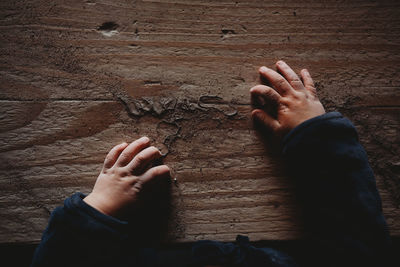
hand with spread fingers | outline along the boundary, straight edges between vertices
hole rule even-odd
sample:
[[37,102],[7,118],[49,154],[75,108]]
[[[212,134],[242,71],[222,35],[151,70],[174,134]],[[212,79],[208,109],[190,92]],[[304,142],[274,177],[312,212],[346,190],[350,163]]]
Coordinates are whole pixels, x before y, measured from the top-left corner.
[[117,218],[121,218],[127,215],[133,210],[138,203],[141,194],[144,194],[143,189],[149,182],[159,179],[170,179],[170,170],[168,166],[164,165],[151,167],[153,162],[161,157],[160,151],[153,146],[149,146],[151,141],[145,136],[129,144],[125,143],[115,146],[107,155],[101,172],[97,179],[93,191],[83,200],[88,204],[103,213]]
[[277,72],[264,66],[259,69],[260,74],[267,80],[272,87],[264,85],[257,85],[250,89],[252,104],[256,107],[252,112],[252,118],[266,127],[278,136],[282,137],[298,125],[307,120],[325,113],[324,108],[318,98],[314,84],[310,74],[306,69],[301,70],[300,77],[283,61],[276,62]]

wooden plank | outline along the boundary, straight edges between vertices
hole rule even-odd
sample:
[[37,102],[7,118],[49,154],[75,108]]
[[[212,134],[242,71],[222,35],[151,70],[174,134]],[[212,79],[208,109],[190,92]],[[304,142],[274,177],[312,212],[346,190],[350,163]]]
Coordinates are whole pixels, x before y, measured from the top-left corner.
[[278,59],[285,59],[297,70],[303,67],[310,69],[316,81],[322,101],[328,110],[340,110],[355,122],[370,159],[383,200],[384,211],[393,235],[400,236],[400,165],[400,80],[397,75],[400,70],[400,4],[396,1],[353,1],[339,3],[314,0],[304,1],[193,1],[102,1],[90,2],[74,1],[26,2],[2,1],[0,11],[0,215],[0,243],[15,242],[37,242],[47,222],[49,212],[75,191],[89,192],[100,169],[104,156],[114,144],[147,135],[168,155],[166,159],[179,181],[178,186],[172,186],[172,216],[168,240],[183,242],[207,238],[232,241],[238,233],[249,235],[252,240],[271,239],[297,239],[303,236],[299,209],[292,194],[292,186],[285,176],[279,155],[276,151],[263,145],[253,130],[249,119],[250,107],[248,89],[258,82],[257,66],[271,65]]
[[[76,191],[89,192],[100,169],[104,156],[112,145],[125,140],[131,140],[146,134],[165,152],[170,152],[165,161],[172,167],[180,185],[172,187],[174,209],[177,214],[172,224],[178,226],[170,233],[172,240],[185,241],[207,238],[232,240],[237,233],[248,234],[254,239],[292,239],[301,237],[302,233],[298,218],[298,208],[292,194],[292,185],[285,177],[278,156],[267,156],[265,149],[249,126],[248,115],[251,106],[237,106],[238,116],[242,118],[236,121],[216,110],[202,111],[196,115],[206,116],[203,122],[183,119],[179,138],[173,143],[166,142],[166,137],[174,134],[177,129],[163,126],[160,119],[149,116],[133,119],[121,103],[109,101],[53,101],[46,103],[4,101],[1,106],[3,114],[7,114],[1,124],[0,185],[2,192],[0,199],[0,212],[2,219],[0,240],[6,242],[37,241],[46,224],[49,212],[67,196]],[[384,203],[385,213],[394,235],[400,234],[400,225],[397,219],[400,215],[389,190],[398,192],[398,188],[387,188],[382,178],[378,183]],[[380,137],[388,143],[397,143],[398,137],[392,133],[397,130],[399,110],[388,109],[385,114],[385,135]],[[366,143],[367,151],[377,151],[382,148],[373,144]],[[34,114],[36,109],[41,110],[27,122],[25,114]],[[375,127],[375,117],[369,122],[359,124]],[[362,114],[374,115],[375,111],[369,109]],[[221,115],[218,125],[211,121]],[[373,162],[383,162],[375,157]]]

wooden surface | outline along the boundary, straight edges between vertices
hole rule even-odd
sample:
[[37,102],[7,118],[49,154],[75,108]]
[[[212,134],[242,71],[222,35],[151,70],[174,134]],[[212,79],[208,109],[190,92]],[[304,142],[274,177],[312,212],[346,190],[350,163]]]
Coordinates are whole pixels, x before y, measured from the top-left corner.
[[339,110],[355,122],[373,167],[383,202],[383,208],[393,236],[400,236],[400,1],[321,1],[317,0],[245,1],[168,0],[141,1],[0,1],[0,243],[17,242],[38,242],[47,222],[51,210],[76,191],[88,193],[93,185],[108,150],[115,144],[147,135],[168,155],[164,161],[173,168],[179,183],[172,187],[172,219],[169,236],[170,241],[191,241],[205,238],[231,240],[238,234],[248,234],[251,240],[272,239],[285,240],[303,237],[299,210],[293,196],[292,185],[285,176],[279,156],[264,147],[252,128],[249,118],[250,107],[248,89],[258,82],[257,68],[262,65],[272,66],[277,59],[284,59],[298,71],[304,67],[308,68],[317,82],[320,98],[328,110]]

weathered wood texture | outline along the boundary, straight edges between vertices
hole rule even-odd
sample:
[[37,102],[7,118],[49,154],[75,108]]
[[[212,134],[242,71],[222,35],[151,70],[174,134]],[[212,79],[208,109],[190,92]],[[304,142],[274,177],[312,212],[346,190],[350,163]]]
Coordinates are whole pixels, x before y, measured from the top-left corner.
[[293,196],[292,185],[284,175],[279,156],[265,148],[254,132],[249,119],[250,105],[248,90],[258,82],[257,68],[262,65],[272,66],[277,59],[284,59],[297,70],[306,66],[315,78],[322,101],[329,110],[339,110],[355,122],[374,169],[383,201],[383,207],[392,235],[400,236],[400,77],[400,1],[323,1],[319,0],[241,1],[172,0],[138,1],[0,1],[0,242],[38,242],[51,210],[75,191],[90,192],[107,151],[115,144],[147,135],[167,154],[166,161],[173,169],[179,181],[172,189],[173,219],[169,236],[171,241],[189,241],[207,238],[231,241],[238,234],[248,234],[252,240],[269,239],[294,239],[303,237],[298,207]]

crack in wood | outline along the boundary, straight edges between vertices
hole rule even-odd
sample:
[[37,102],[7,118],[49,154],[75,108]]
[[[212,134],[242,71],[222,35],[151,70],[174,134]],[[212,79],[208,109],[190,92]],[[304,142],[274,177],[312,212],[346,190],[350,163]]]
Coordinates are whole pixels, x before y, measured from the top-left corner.
[[196,122],[203,122],[208,123],[215,120],[217,129],[223,122],[223,120],[234,118],[238,113],[238,111],[231,102],[224,100],[220,97],[215,95],[201,95],[197,101],[191,100],[185,98],[165,97],[143,97],[139,99],[134,99],[124,96],[118,96],[118,100],[122,103],[130,118],[136,120],[144,116],[149,115],[160,119],[156,127],[158,130],[161,124],[166,124],[174,127],[175,131],[165,137],[162,143],[166,146],[167,150],[163,155],[164,159],[172,150],[172,145],[181,137],[182,129],[185,128],[185,134],[186,138],[192,135],[196,130]]

